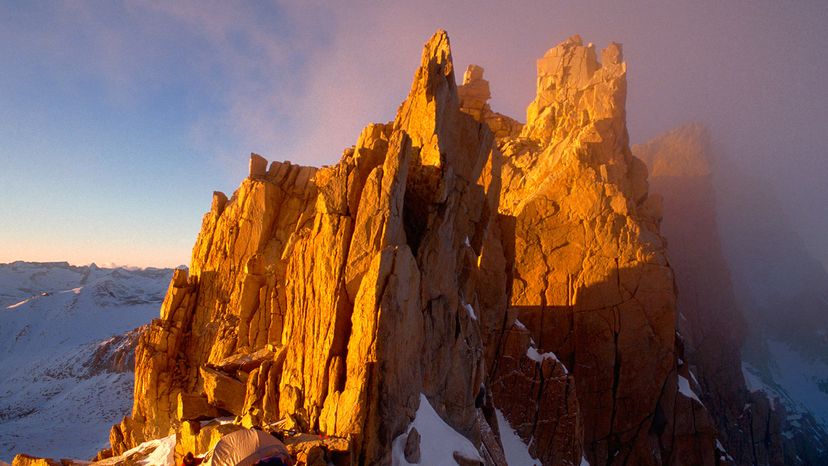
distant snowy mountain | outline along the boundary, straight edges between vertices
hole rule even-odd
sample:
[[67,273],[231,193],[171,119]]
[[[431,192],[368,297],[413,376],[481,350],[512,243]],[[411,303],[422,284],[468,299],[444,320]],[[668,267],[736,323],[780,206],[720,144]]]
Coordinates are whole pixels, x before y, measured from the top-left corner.
[[0,460],[11,461],[14,454],[23,453],[82,458],[88,458],[107,445],[109,426],[130,412],[133,394],[133,354],[140,328],[158,316],[159,308],[172,275],[172,269],[151,269],[99,268],[93,264],[89,266],[71,266],[66,263],[16,263],[0,265]]
[[[782,435],[794,443],[797,456],[805,458],[825,458],[828,445],[828,365],[825,354],[817,355],[802,349],[799,343],[794,344],[766,336],[771,333],[766,331],[762,335],[763,339],[754,336],[742,365],[743,373],[750,391],[763,391],[774,404],[781,403],[784,409],[785,417],[781,423]],[[796,436],[797,432],[804,433],[815,441],[803,442],[802,436]]]
[[788,420],[796,427],[803,427],[801,424],[816,424],[813,428],[809,425],[804,427],[821,429],[823,439],[828,431],[828,365],[823,358],[814,357],[796,349],[785,342],[771,339],[763,342],[763,348],[757,351],[758,355],[743,363],[743,372],[750,390],[761,390],[767,393],[772,400],[784,403],[788,416]]

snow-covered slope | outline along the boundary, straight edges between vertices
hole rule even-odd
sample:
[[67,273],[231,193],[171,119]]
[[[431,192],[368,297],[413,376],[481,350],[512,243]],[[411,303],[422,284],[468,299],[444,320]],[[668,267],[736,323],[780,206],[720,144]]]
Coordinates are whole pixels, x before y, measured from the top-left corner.
[[392,466],[412,466],[405,458],[405,446],[412,429],[416,429],[420,436],[420,459],[416,464],[439,466],[452,466],[460,463],[455,459],[455,455],[467,458],[467,462],[482,461],[479,453],[472,442],[458,432],[444,421],[434,409],[425,395],[420,393],[420,402],[415,418],[404,433],[395,438],[392,445]]
[[828,429],[828,364],[819,359],[809,357],[802,353],[779,341],[771,340],[766,342],[769,354],[768,363],[765,367],[757,368],[745,363],[744,368],[746,380],[751,390],[759,389],[779,398],[785,403],[789,412],[810,411],[816,419],[824,428]]
[[133,350],[139,333],[136,329],[157,316],[172,273],[170,269],[129,270],[122,268],[108,269],[91,266],[77,267],[62,263],[16,263],[0,265],[0,460],[10,461],[15,453],[84,458],[90,457],[107,444],[109,426],[128,413],[132,402],[133,368]]
[[789,440],[793,439],[794,431],[803,431],[819,440],[814,447],[819,454],[824,455],[828,442],[828,365],[824,360],[811,356],[777,340],[769,339],[763,345],[762,357],[755,357],[753,362],[743,362],[743,371],[748,387],[751,391],[758,390],[765,392],[774,403],[782,403],[787,414],[782,426],[783,433]]

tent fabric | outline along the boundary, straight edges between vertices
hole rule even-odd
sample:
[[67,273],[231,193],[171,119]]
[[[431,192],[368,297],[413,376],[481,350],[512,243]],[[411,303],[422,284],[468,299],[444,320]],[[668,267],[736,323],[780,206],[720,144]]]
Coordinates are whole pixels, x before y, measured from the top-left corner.
[[290,458],[284,444],[269,434],[261,431],[249,429],[243,429],[231,433],[221,438],[210,452],[206,455],[202,464],[206,466],[250,466],[260,459],[272,456],[282,456],[287,464]]

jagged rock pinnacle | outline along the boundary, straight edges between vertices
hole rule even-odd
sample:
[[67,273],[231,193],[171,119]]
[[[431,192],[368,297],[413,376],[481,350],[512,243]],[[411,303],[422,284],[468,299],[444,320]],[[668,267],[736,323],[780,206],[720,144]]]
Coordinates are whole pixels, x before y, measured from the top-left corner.
[[625,119],[626,72],[619,45],[609,45],[599,65],[593,47],[576,36],[547,52],[538,62],[538,93],[527,113],[526,125],[492,111],[482,67],[471,66],[457,87],[448,35],[439,30],[426,44],[409,93],[392,123],[368,125],[336,165],[319,169],[275,162],[265,171],[265,160],[252,155],[250,175],[229,200],[216,193],[194,248],[190,273],[177,270],[158,318],[141,338],[136,354],[136,387],[133,414],[112,429],[111,442],[116,454],[144,440],[178,433],[180,450],[207,443],[225,426],[197,430],[192,420],[177,417],[206,405],[233,413],[242,426],[268,426],[282,418],[299,430],[342,438],[354,464],[389,464],[398,446],[410,454],[418,450],[408,428],[424,399],[441,419],[473,443],[485,464],[505,464],[495,413],[499,410],[542,464],[579,464],[583,455],[593,464],[657,464],[660,458],[713,458],[714,432],[704,424],[704,408],[678,391],[674,280],[647,188],[646,167],[629,152]]

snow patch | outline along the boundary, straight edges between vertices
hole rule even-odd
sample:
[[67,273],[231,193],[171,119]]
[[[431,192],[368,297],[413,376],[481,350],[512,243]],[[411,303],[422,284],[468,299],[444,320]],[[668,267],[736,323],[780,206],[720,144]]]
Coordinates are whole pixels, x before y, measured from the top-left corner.
[[774,397],[778,397],[778,393],[772,388],[763,382],[758,370],[748,363],[743,361],[742,364],[742,373],[748,390],[752,392],[757,391],[762,391],[769,395],[769,398],[773,399]]
[[528,447],[518,435],[505,418],[500,410],[496,408],[496,414],[501,441],[506,459],[509,466],[535,466],[541,463],[531,456]]
[[454,452],[470,459],[482,461],[481,457],[471,441],[463,436],[443,421],[433,408],[424,394],[420,394],[420,403],[414,419],[403,434],[396,437],[392,444],[392,466],[407,466],[412,465],[405,459],[404,450],[408,435],[412,428],[416,428],[420,435],[420,448],[421,458],[418,464],[434,466],[456,466],[456,462],[453,456]]
[[176,436],[174,434],[165,438],[153,441],[157,443],[153,452],[143,460],[138,462],[139,465],[146,466],[164,466],[174,464],[174,452],[176,441]]
[[477,317],[475,312],[473,308],[470,304],[467,303],[463,305],[467,311],[469,315],[473,320],[477,320]]
[[729,461],[733,462],[734,460],[726,451],[724,447],[721,443],[719,439],[716,439],[716,448],[722,453],[720,456],[720,461]]
[[[527,357],[541,364],[544,359],[551,359],[556,361],[560,363],[558,357],[552,352],[539,353],[534,346],[530,346],[526,352]],[[568,374],[568,371],[564,364],[561,363],[563,369],[565,374]]]
[[513,325],[517,328],[521,330],[527,330],[527,328],[519,319],[515,319],[515,320]]
[[19,307],[27,303],[32,299],[34,298],[28,298],[24,300],[14,304],[7,306],[6,309],[14,309]]
[[133,463],[140,466],[163,466],[174,465],[174,452],[176,440],[175,434],[164,438],[147,441],[126,452],[119,456],[106,459],[94,464],[104,466],[112,466],[126,463],[126,459],[133,455],[144,458]]
[[678,384],[679,392],[688,398],[698,401],[701,405],[701,401],[692,389],[689,382],[687,378],[682,375],[678,375]]

